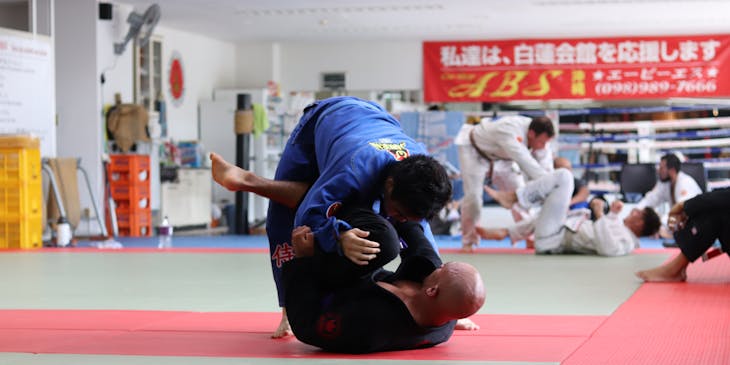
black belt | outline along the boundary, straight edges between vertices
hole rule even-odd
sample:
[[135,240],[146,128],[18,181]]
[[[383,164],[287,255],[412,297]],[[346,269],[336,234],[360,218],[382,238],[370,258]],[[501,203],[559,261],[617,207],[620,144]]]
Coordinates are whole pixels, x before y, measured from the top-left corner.
[[491,182],[492,179],[493,165],[492,159],[488,157],[488,155],[482,150],[477,146],[474,135],[474,130],[472,129],[469,133],[469,139],[471,144],[480,156],[489,162],[489,169],[487,175],[487,176]]

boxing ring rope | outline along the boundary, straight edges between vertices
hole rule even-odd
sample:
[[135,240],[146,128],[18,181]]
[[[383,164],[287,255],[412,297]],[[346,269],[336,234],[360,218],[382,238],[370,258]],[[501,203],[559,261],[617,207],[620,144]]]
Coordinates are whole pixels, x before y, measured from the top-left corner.
[[[677,152],[689,155],[710,155],[730,154],[730,117],[714,117],[651,121],[613,122],[563,124],[559,126],[561,133],[558,137],[560,151],[576,151],[582,154],[599,154],[628,155],[628,162],[638,162],[636,157],[643,162],[656,162],[658,153]],[[607,173],[619,171],[624,163],[594,163],[590,164],[577,164],[573,166],[579,177],[581,169],[584,173],[591,172],[604,177],[600,180],[589,181],[589,189],[603,191],[618,191],[618,184],[607,180]],[[730,158],[696,158],[686,161],[702,163],[706,171],[730,171]],[[730,180],[724,179],[720,181],[706,181],[709,190],[730,186]]]

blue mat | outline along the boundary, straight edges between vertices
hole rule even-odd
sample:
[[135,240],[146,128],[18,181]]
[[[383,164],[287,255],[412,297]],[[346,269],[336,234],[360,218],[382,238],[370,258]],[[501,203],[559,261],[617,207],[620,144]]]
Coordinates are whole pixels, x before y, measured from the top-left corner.
[[[268,248],[268,244],[266,236],[260,235],[217,235],[213,236],[173,236],[173,247],[178,248]],[[125,247],[132,248],[155,248],[158,244],[158,238],[155,236],[151,237],[119,237],[115,239]],[[437,245],[441,248],[461,248],[461,236],[436,236]],[[492,240],[482,240],[479,247],[484,248],[508,248],[512,247],[508,238],[500,241]],[[662,248],[662,239],[641,238],[641,248]],[[100,242],[88,241],[79,241],[77,247],[95,247]],[[517,243],[516,248],[522,248],[526,247],[523,241]]]

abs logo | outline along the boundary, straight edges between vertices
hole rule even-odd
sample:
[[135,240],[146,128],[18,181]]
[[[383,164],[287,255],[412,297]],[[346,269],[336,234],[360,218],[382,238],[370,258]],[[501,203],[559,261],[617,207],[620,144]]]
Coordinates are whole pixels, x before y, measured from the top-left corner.
[[369,144],[377,150],[386,151],[394,157],[396,161],[401,161],[408,157],[409,157],[409,152],[406,146],[406,142],[394,143],[382,143],[370,142]]

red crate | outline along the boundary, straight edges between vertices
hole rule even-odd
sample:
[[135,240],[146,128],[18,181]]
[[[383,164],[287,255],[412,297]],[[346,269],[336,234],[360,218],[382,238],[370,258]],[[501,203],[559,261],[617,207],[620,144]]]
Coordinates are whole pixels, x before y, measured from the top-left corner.
[[143,226],[134,224],[130,227],[119,227],[118,230],[119,236],[134,237],[147,237],[152,235],[152,229],[151,225]]
[[111,171],[127,171],[150,170],[150,162],[149,155],[133,154],[110,154],[110,162],[108,166]]
[[151,226],[152,222],[151,215],[151,210],[149,207],[145,209],[133,210],[129,210],[121,207],[116,209],[117,223],[119,227],[130,227],[134,225],[139,226]]
[[138,202],[142,199],[150,199],[150,188],[149,183],[146,184],[131,184],[127,185],[123,184],[110,184],[110,190],[112,198],[116,201]]

